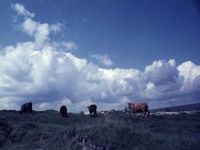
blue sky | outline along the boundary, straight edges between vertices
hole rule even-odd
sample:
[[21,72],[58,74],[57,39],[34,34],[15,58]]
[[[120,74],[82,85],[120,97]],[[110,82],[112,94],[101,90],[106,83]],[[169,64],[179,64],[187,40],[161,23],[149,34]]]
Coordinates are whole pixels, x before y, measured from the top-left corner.
[[173,0],[163,1],[155,0],[151,1],[145,0],[135,0],[137,1],[127,0],[123,1],[119,0],[98,1],[84,0],[59,0],[55,2],[53,1],[26,1],[16,1],[2,0],[0,7],[0,19],[4,21],[0,25],[0,34],[1,36],[0,41],[1,45],[14,43],[29,38],[27,35],[21,34],[19,30],[13,27],[13,16],[14,12],[9,8],[11,3],[19,2],[24,4],[28,10],[36,12],[35,20],[51,23],[59,21],[64,24],[64,30],[61,35],[54,35],[56,40],[72,40],[78,45],[79,49],[75,54],[81,57],[87,57],[91,54],[97,53],[108,54],[111,58],[115,67],[129,68],[133,67],[143,69],[148,64],[159,59],[168,59],[173,58],[179,63],[189,60],[192,60],[194,63],[199,64],[200,46],[199,42],[200,40],[200,13],[197,1],[189,0]]
[[[47,0],[30,1],[24,0],[0,0],[0,68],[0,84],[1,82],[0,91],[0,108],[18,109],[21,103],[29,99],[35,102],[37,109],[49,109],[56,105],[58,107],[60,103],[70,105],[74,107],[73,112],[81,109],[78,104],[85,106],[91,103],[97,103],[101,108],[112,109],[113,107],[117,109],[125,106],[128,101],[145,101],[149,103],[152,108],[192,103],[199,102],[200,82],[200,12],[200,3],[196,0],[171,0],[165,1],[155,0],[151,1],[145,0],[75,0]],[[25,88],[18,89],[21,85]]]

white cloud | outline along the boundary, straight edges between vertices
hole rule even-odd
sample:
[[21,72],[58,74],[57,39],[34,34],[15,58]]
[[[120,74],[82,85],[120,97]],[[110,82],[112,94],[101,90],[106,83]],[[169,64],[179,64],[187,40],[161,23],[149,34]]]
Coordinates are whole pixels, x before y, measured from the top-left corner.
[[54,24],[50,25],[50,30],[54,32],[55,33],[60,32],[62,28],[63,24],[59,23]]
[[[23,31],[29,35],[35,38],[33,42],[23,42],[1,48],[0,59],[0,109],[19,109],[21,104],[27,101],[32,101],[34,105],[34,109],[44,110],[45,109],[57,109],[64,104],[68,105],[68,109],[75,112],[86,111],[86,106],[92,103],[96,103],[99,109],[123,109],[129,101],[148,102],[152,107],[159,106],[174,104],[178,104],[194,102],[199,102],[200,94],[200,66],[188,61],[177,66],[175,60],[171,59],[169,61],[161,60],[155,61],[151,64],[145,67],[145,70],[132,69],[109,68],[111,69],[101,67],[83,58],[79,58],[71,53],[71,49],[77,49],[76,44],[71,41],[66,41],[56,42],[51,40],[49,35],[58,29],[51,29],[51,25],[47,23],[41,23],[36,21],[31,18],[26,16],[25,20],[22,23]],[[112,60],[106,55],[93,56],[107,66],[112,65]]]
[[78,46],[72,41],[63,41],[55,42],[55,41],[52,43],[54,47],[55,47],[59,50],[66,51],[73,51],[78,49]]
[[25,17],[34,17],[35,15],[36,14],[32,13],[25,9],[25,8],[22,4],[18,3],[14,4],[13,3],[12,8],[18,13],[16,14],[23,15]]
[[107,66],[111,66],[113,63],[109,56],[107,54],[101,55],[103,54],[94,54],[92,55],[91,56],[91,57],[96,59],[96,61],[97,59],[99,63],[104,65]]
[[29,18],[25,20],[22,25],[25,32],[29,34],[31,36],[33,36],[35,34],[38,24],[38,23]]
[[54,33],[60,32],[62,28],[63,25],[60,23],[51,24],[45,23],[41,23],[32,19],[35,15],[35,14],[30,12],[26,9],[25,8],[22,4],[16,3],[17,4],[12,4],[12,7],[18,14],[23,16],[24,18],[24,20],[22,24],[22,28],[24,32],[33,37],[34,37],[37,48],[38,47],[42,46],[44,42],[48,41],[49,39],[49,34],[53,32]]
[[199,76],[200,76],[200,66],[196,65],[190,61],[187,61],[178,66],[178,68],[177,68],[180,73],[180,75],[184,77],[184,79],[187,83],[187,81],[192,81]]
[[182,77],[183,81],[183,85],[181,89],[182,89],[183,92],[187,91],[187,92],[191,91],[190,92],[197,90],[200,91],[200,87],[199,83],[200,83],[199,81],[200,77],[200,66],[198,65],[196,65],[190,61],[187,61],[183,63],[177,67],[178,72],[179,70],[180,77]]
[[154,83],[150,82],[146,84],[146,91],[151,91],[155,89],[155,87]]

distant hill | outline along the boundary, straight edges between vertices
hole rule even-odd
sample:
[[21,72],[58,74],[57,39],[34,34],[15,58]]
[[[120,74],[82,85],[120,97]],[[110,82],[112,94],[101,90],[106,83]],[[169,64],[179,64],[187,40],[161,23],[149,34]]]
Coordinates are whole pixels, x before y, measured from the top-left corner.
[[193,104],[183,105],[177,106],[169,107],[154,109],[152,109],[151,112],[164,111],[189,111],[196,110],[200,110],[200,103],[197,103]]

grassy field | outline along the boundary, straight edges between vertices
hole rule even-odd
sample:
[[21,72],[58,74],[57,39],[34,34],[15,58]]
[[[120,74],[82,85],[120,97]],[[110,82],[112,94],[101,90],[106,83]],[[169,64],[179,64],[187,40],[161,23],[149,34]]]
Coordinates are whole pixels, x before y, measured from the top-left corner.
[[148,118],[136,117],[120,112],[113,112],[106,115],[100,115],[97,117],[92,117],[82,114],[69,114],[70,118],[61,118],[59,112],[55,111],[33,112],[34,113],[20,116],[18,112],[14,111],[0,111],[0,117],[5,119],[0,119],[0,149],[5,150],[85,150],[84,143],[87,147],[87,144],[97,150],[171,150],[199,150],[200,146],[200,114],[161,115],[159,116],[152,115]]

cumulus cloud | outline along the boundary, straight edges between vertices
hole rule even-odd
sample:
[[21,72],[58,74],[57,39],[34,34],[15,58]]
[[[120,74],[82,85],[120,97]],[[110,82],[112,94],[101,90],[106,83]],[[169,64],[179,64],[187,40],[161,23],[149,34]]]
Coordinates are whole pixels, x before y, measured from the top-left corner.
[[154,83],[150,82],[146,84],[146,91],[151,91],[155,89],[155,87]]
[[36,45],[38,46],[42,46],[42,45],[45,41],[49,40],[49,34],[53,32],[54,33],[60,32],[61,30],[63,25],[60,23],[59,22],[54,24],[42,23],[41,23],[37,21],[33,20],[33,18],[35,15],[35,14],[28,11],[22,4],[16,3],[17,4],[12,4],[12,8],[20,15],[23,17],[24,17],[24,21],[22,23],[22,30],[26,33],[32,37],[34,37]]
[[[22,30],[29,35],[33,37],[34,37],[36,45],[41,46],[45,43],[43,42],[45,42],[49,40],[49,34],[53,32],[54,33],[60,32],[61,30],[62,25],[60,23],[52,24],[51,25],[47,23],[41,23],[34,20],[30,18],[25,18],[25,19],[22,24]],[[69,43],[66,43],[68,47],[70,46]],[[73,47],[72,43],[70,43],[71,45],[71,47]]]
[[54,32],[55,33],[60,32],[62,28],[63,24],[62,24],[58,22],[58,23],[50,25],[50,30]]
[[[85,58],[79,58],[70,51],[77,48],[76,44],[71,41],[66,41],[56,42],[51,40],[49,35],[56,32],[60,29],[59,25],[55,25],[52,30],[52,25],[38,22],[32,19],[34,16],[20,4],[20,11],[25,20],[22,23],[22,31],[34,38],[34,41],[28,41],[14,44],[16,45],[5,46],[1,48],[0,59],[0,109],[19,109],[21,104],[28,101],[32,101],[34,105],[34,109],[40,110],[49,109],[58,109],[63,104],[68,105],[69,110],[75,112],[86,111],[86,106],[92,103],[96,103],[99,109],[123,109],[129,101],[138,102],[148,102],[151,107],[162,107],[165,105],[199,102],[200,94],[200,66],[195,64],[190,61],[184,62],[177,66],[175,60],[171,59],[169,61],[163,60],[158,60],[147,66],[144,70],[140,70],[133,68],[128,69],[114,68],[105,68],[93,63]],[[113,65],[108,55],[95,55],[94,57],[107,66]]]
[[107,54],[101,55],[103,54],[93,54],[89,57],[96,59],[99,63],[104,65],[107,66],[111,66],[113,63],[109,56]]
[[26,17],[34,17],[35,15],[35,14],[30,12],[26,9],[25,8],[22,4],[18,3],[14,4],[12,4],[12,8],[18,13],[16,14],[22,15]]
[[56,41],[52,42],[53,46],[57,48],[56,49],[60,50],[59,49],[61,50],[68,51],[73,51],[78,49],[78,46],[72,41],[63,41],[55,42]]
[[187,92],[190,92],[188,93],[194,92],[196,92],[194,91],[199,92],[200,88],[200,83],[199,85],[200,77],[200,66],[195,64],[190,61],[187,61],[183,63],[177,67],[177,71],[178,70],[180,74],[180,78],[181,76],[183,81],[183,87],[182,85],[181,90],[184,94],[186,90]]

